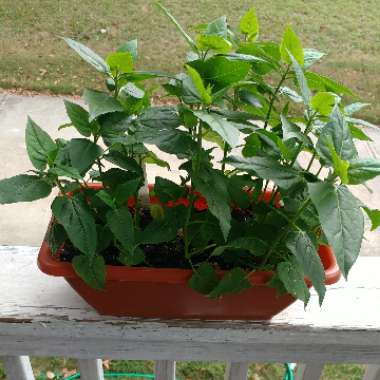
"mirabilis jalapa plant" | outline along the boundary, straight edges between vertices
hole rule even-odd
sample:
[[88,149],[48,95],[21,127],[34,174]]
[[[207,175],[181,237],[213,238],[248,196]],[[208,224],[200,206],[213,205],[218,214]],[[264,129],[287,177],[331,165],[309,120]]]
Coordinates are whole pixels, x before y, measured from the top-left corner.
[[[304,281],[305,274],[310,278],[322,302],[325,294],[324,269],[318,254],[319,244],[330,244],[345,278],[360,252],[364,228],[364,211],[372,221],[373,230],[380,225],[380,210],[370,210],[352,195],[347,185],[360,185],[380,174],[380,161],[370,158],[359,158],[353,139],[370,140],[355,124],[366,124],[352,115],[367,104],[356,102],[346,105],[346,98],[355,99],[354,94],[345,86],[311,69],[325,54],[313,49],[305,49],[290,26],[286,28],[281,44],[259,40],[259,26],[254,8],[250,10],[240,20],[239,32],[234,31],[223,17],[196,27],[197,36],[194,40],[164,7],[158,4],[191,47],[182,73],[175,75],[160,72],[136,70],[137,41],[129,41],[104,60],[88,48],[71,39],[64,39],[81,57],[106,77],[107,92],[85,89],[83,97],[89,109],[66,100],[65,104],[70,123],[61,127],[74,127],[82,137],[55,141],[29,118],[26,129],[27,151],[34,168],[31,172],[0,181],[0,203],[31,201],[48,196],[54,187],[58,187],[61,194],[55,198],[51,206],[54,218],[47,237],[53,255],[65,243],[72,255],[71,261],[78,275],[90,286],[101,289],[105,284],[105,264],[138,266],[190,268],[194,271],[188,286],[212,298],[244,290],[252,286],[248,279],[249,273],[259,270],[272,270],[276,273],[269,284],[282,293],[289,293],[307,303],[310,293]],[[146,164],[169,165],[145,145],[153,144],[161,151],[175,155],[183,161],[181,168],[183,174],[177,183],[158,177],[150,191],[151,203],[146,203],[147,186],[144,173]],[[177,99],[176,106],[151,106],[151,90],[144,83],[152,78],[164,78],[166,95]],[[298,159],[301,154],[309,160],[302,166]],[[227,271],[222,278],[217,273],[219,268]],[[94,188],[89,182],[101,183],[102,187]]]

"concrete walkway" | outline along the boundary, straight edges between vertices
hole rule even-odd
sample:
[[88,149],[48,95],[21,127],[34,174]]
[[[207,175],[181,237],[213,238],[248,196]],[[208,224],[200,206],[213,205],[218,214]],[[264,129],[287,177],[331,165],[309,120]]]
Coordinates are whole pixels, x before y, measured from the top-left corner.
[[[73,128],[69,128],[58,131],[58,126],[68,121],[66,116],[62,97],[40,96],[20,96],[0,93],[0,142],[1,154],[0,179],[22,173],[32,168],[25,149],[24,136],[26,121],[28,115],[54,138],[59,137],[68,138],[78,136]],[[7,205],[0,205],[0,245],[25,245],[38,246],[41,242],[51,214],[50,205],[53,194],[50,198],[30,203]],[[372,208],[380,208],[380,177],[370,183],[372,194],[362,186],[355,186],[352,190],[362,201]],[[358,147],[361,157],[380,157],[380,130],[366,129],[366,133],[375,141],[371,144],[359,142]],[[178,161],[172,156],[166,155],[167,160],[170,160],[172,168],[171,172],[153,165],[148,167],[148,178],[151,182],[156,175],[172,178],[178,178]],[[362,250],[362,255],[380,255],[380,231],[366,233],[365,239]]]

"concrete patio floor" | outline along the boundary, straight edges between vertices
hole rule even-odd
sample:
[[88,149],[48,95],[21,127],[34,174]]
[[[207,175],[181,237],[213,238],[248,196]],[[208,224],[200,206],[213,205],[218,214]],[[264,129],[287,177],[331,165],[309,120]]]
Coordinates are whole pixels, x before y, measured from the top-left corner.
[[[32,168],[25,149],[24,136],[26,121],[28,115],[54,138],[59,137],[68,138],[78,136],[74,128],[69,128],[58,131],[58,127],[68,121],[66,116],[62,97],[44,96],[22,96],[0,93],[0,148],[1,154],[0,179],[22,173]],[[0,205],[0,245],[25,245],[36,246],[40,245],[50,217],[50,204],[53,194],[49,198],[30,203],[24,203],[9,205]],[[380,177],[370,182],[372,193],[362,186],[352,187],[352,192],[371,208],[380,208]],[[358,149],[361,156],[366,157],[380,157],[380,131],[366,128],[365,132],[375,141],[371,144],[358,141]],[[148,178],[151,182],[155,176],[163,176],[174,179],[178,177],[178,161],[175,157],[166,155],[167,160],[171,162],[171,171],[152,165],[148,166]],[[380,256],[380,231],[366,233],[361,255]]]

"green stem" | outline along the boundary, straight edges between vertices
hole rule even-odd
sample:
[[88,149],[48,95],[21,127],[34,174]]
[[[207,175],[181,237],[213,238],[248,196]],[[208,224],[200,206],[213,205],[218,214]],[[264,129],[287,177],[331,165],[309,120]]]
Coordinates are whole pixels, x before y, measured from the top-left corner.
[[306,169],[306,171],[309,171],[316,157],[316,152],[314,152],[308,165]]
[[288,73],[290,69],[290,65],[288,65],[279,82],[271,98],[267,114],[265,120],[264,129],[267,129],[269,121],[277,95],[286,79]]
[[213,244],[211,244],[207,246],[197,250],[193,251],[192,251],[190,256],[192,257],[197,254],[200,253],[204,252],[206,250],[217,246],[216,245],[214,242]]

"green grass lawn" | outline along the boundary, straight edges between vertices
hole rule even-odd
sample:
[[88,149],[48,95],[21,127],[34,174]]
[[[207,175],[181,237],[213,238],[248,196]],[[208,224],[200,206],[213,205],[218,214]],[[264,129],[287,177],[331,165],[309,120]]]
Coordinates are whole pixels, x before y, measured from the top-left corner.
[[[221,363],[213,362],[179,362],[177,365],[177,380],[223,380],[225,366]],[[47,373],[50,372],[58,374],[65,370],[69,371],[75,369],[77,364],[75,360],[70,359],[38,358],[33,358],[32,363],[35,370],[36,380],[48,380]],[[364,372],[363,367],[358,365],[327,365],[323,374],[322,380],[361,380]],[[248,380],[283,380],[284,370],[283,365],[277,364],[255,364],[250,367]],[[111,361],[109,371],[128,373],[143,373],[148,374],[153,372],[153,362],[139,361]],[[6,379],[0,364],[0,380]],[[117,377],[121,380],[127,380],[132,379],[127,377]],[[136,380],[144,380],[141,378],[132,378]],[[54,380],[62,379],[55,376]]]
[[[0,88],[17,88],[58,93],[79,93],[84,86],[92,86],[98,82],[99,77],[73,54],[58,36],[69,36],[84,42],[100,53],[105,54],[128,39],[138,38],[140,42],[140,67],[173,71],[180,70],[179,63],[187,49],[174,29],[148,0],[90,0],[72,1],[26,0],[22,1],[0,0]],[[188,2],[177,0],[163,0],[163,2],[189,31],[193,24],[212,19],[223,14],[229,15],[231,24],[235,25],[240,15],[254,4],[260,18],[262,39],[279,39],[286,24],[290,22],[303,39],[305,47],[315,47],[329,54],[327,58],[318,68],[322,73],[331,74],[356,90],[362,99],[374,105],[362,115],[380,124],[380,8],[377,0],[358,1],[354,0],[316,0],[312,1],[298,0],[239,0],[227,1],[193,0]]]

